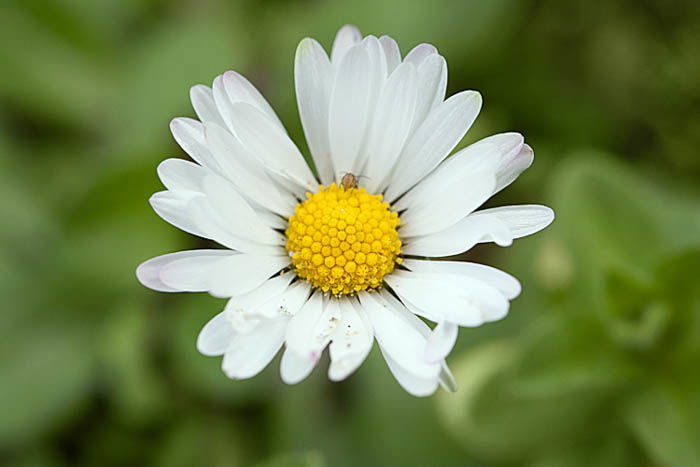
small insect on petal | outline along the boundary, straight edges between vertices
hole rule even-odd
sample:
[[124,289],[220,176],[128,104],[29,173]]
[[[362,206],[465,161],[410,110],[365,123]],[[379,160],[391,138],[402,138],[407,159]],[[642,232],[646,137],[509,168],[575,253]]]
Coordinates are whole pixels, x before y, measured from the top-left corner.
[[350,173],[347,173],[342,177],[341,181],[341,185],[344,189],[348,190],[350,189],[357,188],[358,184],[357,183],[357,178],[354,174]]

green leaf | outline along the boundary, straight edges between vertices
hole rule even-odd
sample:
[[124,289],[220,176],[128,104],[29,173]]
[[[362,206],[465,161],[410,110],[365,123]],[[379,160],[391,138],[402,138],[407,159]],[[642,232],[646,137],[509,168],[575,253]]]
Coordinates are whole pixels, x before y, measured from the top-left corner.
[[3,329],[0,345],[0,411],[0,437],[4,446],[17,446],[32,442],[54,429],[68,418],[74,416],[86,399],[93,382],[93,358],[87,332],[78,325],[69,327],[67,323],[58,323],[45,320],[41,322],[31,322],[22,327],[17,326],[12,329]]
[[106,314],[98,343],[100,359],[100,368],[104,369],[103,382],[110,392],[109,396],[115,405],[117,418],[129,425],[144,425],[163,415],[170,401],[159,370],[154,362],[153,351],[156,343],[157,327],[153,315],[143,305],[122,304],[103,310]]
[[[24,10],[19,2],[10,2],[3,5],[3,13],[0,17],[0,40],[4,44],[0,49],[0,60],[3,64],[3,71],[0,75],[0,92],[21,110],[38,119],[44,118],[62,124],[66,123],[93,128],[99,119],[95,119],[95,104],[103,99],[104,84],[109,82],[107,69],[95,62],[100,57],[91,57],[62,38],[42,25],[40,19]],[[17,53],[31,43],[31,54]]]
[[324,467],[327,465],[323,456],[318,450],[305,453],[283,454],[267,461],[257,464],[256,467]]
[[626,347],[639,350],[646,350],[659,343],[661,338],[668,329],[672,316],[672,312],[668,305],[660,300],[651,284],[647,281],[638,280],[631,275],[618,270],[612,270],[607,273],[605,280],[605,311],[602,315],[606,328],[617,343]]
[[[456,377],[461,387],[455,395],[439,394],[439,411],[451,433],[469,449],[483,458],[493,462],[514,461],[532,456],[554,444],[565,442],[585,433],[588,426],[612,399],[626,379],[620,368],[612,367],[609,362],[582,359],[573,354],[553,362],[529,361],[534,355],[526,350],[522,343],[512,340],[502,340],[480,345],[462,355],[454,367]],[[562,347],[561,352],[566,353],[571,351]]]
[[628,436],[623,427],[619,423],[602,421],[596,426],[594,434],[574,440],[568,444],[553,444],[548,451],[540,455],[531,463],[527,464],[527,467],[616,467],[630,465],[640,466],[647,465],[647,460]]
[[684,387],[676,383],[672,385],[667,382],[663,384],[648,384],[630,398],[625,406],[625,417],[634,435],[653,461],[657,464],[672,467],[683,467],[700,465],[700,432],[697,421],[700,417],[700,388],[696,383],[691,387]]
[[156,459],[152,465],[167,467],[186,467],[196,465],[205,465],[211,467],[234,467],[248,465],[246,447],[243,442],[244,437],[241,431],[242,421],[229,416],[220,416],[205,414],[193,413],[174,425],[165,435],[156,452]]
[[655,270],[655,274],[661,294],[665,296],[669,302],[678,304],[682,306],[686,306],[694,300],[700,297],[700,289],[697,282],[697,274],[700,269],[700,250],[696,249],[691,249],[666,258],[659,264]]
[[664,207],[652,188],[622,165],[602,154],[587,152],[573,156],[561,165],[553,177],[554,181],[551,194],[552,205],[557,214],[556,227],[561,230],[566,242],[574,246],[578,262],[583,266],[605,266],[621,264],[630,267],[649,267],[658,256],[661,248],[665,247],[665,237],[657,209]]

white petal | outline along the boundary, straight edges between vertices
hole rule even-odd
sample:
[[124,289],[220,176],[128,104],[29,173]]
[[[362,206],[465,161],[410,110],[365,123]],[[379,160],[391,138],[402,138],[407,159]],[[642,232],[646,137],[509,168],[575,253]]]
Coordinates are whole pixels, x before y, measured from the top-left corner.
[[285,256],[269,256],[243,253],[231,256],[217,263],[211,270],[209,275],[210,293],[219,297],[228,297],[245,294],[260,286],[268,279],[289,264],[289,258]]
[[393,295],[387,288],[380,290],[379,294],[381,298],[385,302],[390,306],[412,326],[416,330],[427,340],[430,336],[431,330],[425,322],[419,318],[402,302]]
[[418,87],[419,91],[417,100],[416,111],[413,128],[418,128],[429,114],[431,110],[444,101],[447,85],[447,64],[445,60],[442,56],[435,54],[431,54],[423,61],[417,69],[418,73]]
[[433,55],[438,53],[436,48],[432,45],[427,43],[423,43],[418,45],[411,49],[404,59],[404,62],[412,63],[417,67],[421,65],[427,58]]
[[[513,160],[523,147],[524,142],[524,138],[521,134],[514,132],[493,135],[482,139],[472,144],[460,152],[472,160],[474,167],[479,167],[483,163],[481,159],[490,159],[494,157],[493,150],[495,148],[498,160],[497,164],[500,170],[502,165],[506,164]],[[487,148],[488,150],[482,152],[481,148]],[[486,161],[488,164],[492,161]]]
[[285,129],[277,116],[271,107],[255,87],[245,78],[241,75],[233,71],[228,71],[221,75],[216,77],[212,86],[212,94],[217,107],[226,125],[232,132],[235,131],[234,119],[236,111],[235,104],[244,103],[250,105],[259,111],[269,123],[269,124],[285,134]]
[[338,307],[337,300],[331,300],[324,306],[322,295],[317,291],[291,319],[287,330],[286,341],[287,348],[301,357],[315,362],[319,359],[323,350],[330,340],[331,336],[340,322],[340,312]]
[[284,230],[288,227],[288,220],[284,217],[293,215],[293,209],[289,214],[282,218],[283,215],[278,215],[266,209],[261,209],[256,204],[254,207],[260,219],[269,227],[273,229]]
[[373,341],[373,335],[372,328],[364,311],[354,299],[340,299],[339,302],[341,317],[339,325],[332,337],[332,341],[329,347],[331,362],[328,373],[330,380],[339,381],[344,379],[356,370],[363,362],[371,349]]
[[240,102],[250,104],[265,114],[271,123],[278,127],[282,132],[286,131],[283,125],[270,105],[262,95],[245,77],[234,71],[228,71],[223,74],[222,79],[224,88],[228,97],[233,104]]
[[429,234],[442,231],[455,224],[472,212],[482,204],[491,196],[495,183],[495,177],[491,174],[482,172],[463,174],[456,172],[447,177],[443,177],[443,185],[440,190],[431,193],[427,196],[420,199],[415,199],[413,203],[401,216],[402,225],[401,230],[402,237],[409,237]]
[[171,263],[181,259],[206,256],[215,257],[224,257],[235,253],[228,250],[188,250],[163,255],[149,259],[138,266],[136,273],[138,280],[145,286],[154,290],[166,292],[178,292],[181,291],[167,285],[161,280],[160,273],[163,268]]
[[379,41],[381,45],[385,55],[387,66],[387,71],[390,75],[396,67],[401,63],[401,57],[400,50],[397,43],[394,39],[386,35],[379,38]]
[[507,314],[509,304],[506,298],[495,288],[483,282],[464,276],[449,274],[406,272],[408,271],[396,271],[390,275],[385,276],[385,280],[393,290],[412,311],[436,322],[446,320],[462,326],[473,327],[478,326],[484,323],[500,319]]
[[322,183],[327,185],[332,182],[334,173],[330,151],[328,132],[328,118],[330,99],[334,76],[334,70],[323,48],[314,39],[306,38],[301,41],[296,51],[295,64],[295,87],[300,117],[307,141]]
[[272,320],[267,320],[249,334],[238,334],[233,337],[230,345],[226,350],[222,363],[222,369],[229,378],[236,379],[245,379],[255,376],[266,367],[282,346],[287,323],[286,317]]
[[199,164],[216,172],[221,171],[218,165],[215,161],[210,151],[205,144],[204,132],[202,124],[198,121],[188,118],[174,118],[170,124],[171,133],[176,141],[185,152],[194,160]]
[[194,235],[213,240],[230,249],[244,252],[276,255],[282,252],[279,245],[265,244],[249,240],[240,235],[236,235],[231,229],[235,224],[227,225],[224,219],[212,206],[206,195],[200,192],[182,191],[167,191],[154,194],[149,200],[153,208],[160,217],[178,228]]
[[368,148],[368,143],[369,133],[374,123],[377,103],[379,95],[387,79],[387,68],[386,57],[383,49],[378,39],[371,35],[364,38],[361,45],[366,48],[370,61],[369,69],[366,72],[370,78],[369,89],[369,102],[368,117],[365,123],[365,129],[359,153],[349,171],[356,174],[360,173],[364,173],[363,169],[365,166],[369,155]]
[[295,276],[291,274],[281,274],[264,282],[262,285],[251,291],[242,295],[232,296],[225,308],[228,318],[233,325],[236,331],[242,333],[248,332],[258,324],[262,318],[276,318],[284,315],[280,313],[266,313],[269,311],[268,302],[272,302],[279,301],[279,297],[283,295],[288,289],[291,281]]
[[207,146],[211,151],[212,155],[222,170],[225,177],[235,182],[244,176],[251,177],[258,177],[263,171],[262,164],[251,154],[245,149],[240,141],[228,130],[220,125],[210,122],[203,125],[203,132],[204,140]]
[[458,334],[458,326],[455,324],[448,321],[441,321],[436,325],[428,339],[425,351],[425,359],[430,362],[438,362],[443,360],[450,352],[455,345]]
[[471,176],[472,180],[476,173],[485,173],[494,178],[499,166],[501,153],[496,145],[488,144],[478,145],[472,145],[458,152],[441,163],[436,170],[422,180],[399,200],[394,206],[397,211],[401,211],[416,205],[434,202],[432,198],[434,194],[443,191],[445,185],[456,183],[469,183],[465,180]]
[[233,296],[228,302],[225,309],[227,316],[235,331],[239,333],[249,333],[263,322],[270,319],[285,318],[292,316],[304,305],[310,294],[310,285],[305,282],[298,282],[289,286],[289,280],[293,278],[295,274],[287,273],[270,279],[251,292],[238,296]]
[[[393,305],[394,309],[401,313],[403,316],[426,340],[430,338],[432,332],[429,327],[425,323],[409,310],[386,289],[379,293],[386,302]],[[437,378],[440,384],[447,390],[451,392],[456,391],[456,383],[444,359],[440,364],[440,370]],[[422,380],[414,375],[413,376],[404,368],[396,368],[396,372],[392,370],[399,381],[411,378],[404,383],[410,383],[412,380],[416,384],[420,383],[429,388],[433,385],[432,379]]]
[[331,299],[326,300],[323,312],[319,320],[312,329],[311,339],[316,347],[324,347],[329,343],[331,338],[337,329],[341,319],[341,313],[338,299]]
[[360,302],[372,325],[376,339],[383,351],[404,368],[416,375],[426,378],[436,378],[439,372],[440,364],[428,362],[424,358],[426,339],[393,305],[385,300],[381,295],[363,292],[358,295]]
[[283,245],[285,241],[284,236],[268,227],[240,194],[235,189],[231,183],[216,175],[206,176],[203,182],[203,189],[211,205],[231,232],[251,242],[269,245]]
[[228,250],[195,250],[192,252],[197,254],[190,254],[175,258],[162,265],[159,274],[162,283],[175,290],[192,292],[209,291],[208,276],[211,270],[220,262],[232,257],[235,253]]
[[475,171],[487,164],[492,165],[494,157],[494,148],[497,153],[497,164],[496,175],[497,181],[494,193],[498,192],[515,180],[519,174],[531,165],[534,157],[532,149],[524,143],[523,135],[513,132],[490,136],[474,143],[458,153],[449,160],[459,156],[470,160]]
[[386,57],[384,50],[377,36],[369,35],[362,40],[362,44],[366,49],[370,58],[370,70],[368,70],[372,75],[372,93],[370,99],[371,106],[376,102],[377,96],[388,76]]
[[500,246],[508,246],[512,244],[513,236],[507,225],[494,216],[484,216],[478,211],[463,219],[448,229],[428,235],[411,238],[401,249],[404,254],[433,257],[441,257],[455,255],[469,250],[476,244],[486,242],[494,242]]
[[290,349],[286,348],[283,354],[280,366],[280,371],[281,379],[287,384],[297,384],[306,378],[311,372],[316,364],[317,360],[312,360],[298,356],[295,352],[290,351]]
[[331,58],[332,63],[337,66],[341,61],[345,55],[355,44],[359,43],[362,38],[361,34],[357,27],[350,25],[345,25],[337,33],[332,47]]
[[439,382],[438,378],[431,377],[427,378],[415,375],[403,367],[382,348],[380,348],[390,370],[401,386],[410,394],[417,397],[426,397],[432,395],[438,387]]
[[465,134],[476,118],[481,107],[482,100],[480,94],[474,91],[464,91],[451,97],[436,107],[409,140],[401,155],[386,194],[386,198],[390,203],[410,188],[434,169],[452,150]]
[[225,124],[214,101],[212,90],[208,86],[200,85],[195,85],[190,90],[190,96],[193,107],[199,119],[203,123],[207,123],[212,122],[224,126]]
[[417,81],[415,67],[410,63],[400,65],[392,74],[382,89],[378,99],[367,148],[368,160],[363,174],[367,177],[366,187],[370,193],[386,185],[386,181],[400,155],[410,131],[414,114],[417,91]]
[[[307,338],[323,313],[323,301],[322,294],[316,292],[309,298],[301,309],[295,314],[291,320],[287,330],[286,343],[287,348],[299,353],[304,352],[310,345]],[[321,355],[315,355],[315,361]]]
[[303,157],[288,135],[272,124],[263,113],[249,104],[243,103],[238,103],[233,106],[235,113],[232,117],[235,133],[246,148],[260,160],[268,171],[283,177],[299,186],[297,192],[304,193],[308,191],[316,192],[318,185]]
[[176,227],[184,231],[197,236],[210,239],[211,237],[207,231],[199,226],[189,211],[188,207],[192,201],[198,198],[205,198],[202,194],[197,192],[175,191],[162,191],[152,195],[149,202],[156,213],[167,222]]
[[219,75],[213,80],[212,87],[212,94],[218,110],[229,131],[234,131],[233,126],[232,118],[234,114],[233,105],[234,102],[230,99],[226,91],[223,80],[223,75]]
[[280,192],[265,172],[263,164],[251,154],[234,135],[220,126],[212,123],[204,126],[206,142],[218,164],[222,170],[222,174],[232,182],[243,196],[261,206],[275,213],[282,215],[290,215],[296,203],[294,197],[288,192]]
[[283,294],[279,298],[279,300],[276,304],[276,310],[281,314],[290,316],[294,316],[302,307],[308,299],[311,293],[311,287],[309,283],[304,281],[300,281],[295,283]]
[[170,158],[161,162],[157,169],[159,177],[162,182],[169,190],[178,191],[201,191],[201,183],[203,178],[210,172],[206,169],[199,165],[183,159]]
[[218,211],[213,208],[209,199],[204,195],[192,197],[187,204],[186,209],[186,215],[196,227],[206,234],[205,238],[211,239],[228,248],[245,253],[254,253],[260,255],[270,255],[274,256],[285,253],[280,245],[266,244],[249,240],[245,238],[241,235],[237,235],[235,229],[236,224],[227,224],[224,218]]
[[515,205],[492,208],[479,211],[473,214],[491,217],[499,220],[508,227],[514,238],[520,238],[537,232],[548,226],[554,219],[554,213],[551,208],[541,205]]
[[300,282],[290,285],[290,281],[296,276],[292,273],[286,273],[267,281],[256,289],[244,295],[231,297],[227,305],[226,310],[231,320],[235,323],[241,323],[253,318],[257,319],[262,318],[268,319],[291,316],[297,313],[309,297],[311,287],[305,282]]
[[530,146],[526,144],[524,144],[516,156],[511,160],[503,164],[497,175],[497,182],[495,192],[498,192],[512,183],[521,173],[532,165],[534,158],[534,152]]
[[234,119],[236,111],[235,105],[241,103],[250,105],[259,111],[269,123],[279,131],[285,133],[284,127],[270,105],[255,87],[246,79],[241,75],[233,71],[228,71],[216,77],[212,85],[212,94],[217,107],[221,116],[229,130],[235,131]]
[[323,320],[328,317],[324,311],[324,301],[320,293],[315,293],[290,320],[286,333],[286,348],[281,365],[281,377],[286,384],[294,384],[306,378],[318,361],[325,346],[329,342],[327,337],[314,335],[320,326],[331,324]]
[[352,172],[355,165],[359,158],[367,127],[370,114],[370,99],[372,92],[372,80],[370,56],[364,44],[359,44],[346,53],[340,64],[334,86],[331,94],[329,116],[329,141],[335,174],[339,178],[344,172]]
[[499,290],[507,299],[512,300],[520,294],[521,290],[521,286],[518,280],[512,276],[498,269],[485,265],[476,263],[460,261],[437,261],[405,259],[402,265],[412,271],[427,273],[438,273],[461,274],[468,276],[486,283]]
[[467,250],[477,243],[493,241],[502,246],[507,246],[511,244],[513,239],[533,234],[546,227],[554,220],[554,212],[549,207],[538,205],[521,205],[487,209],[475,212],[450,228],[427,236],[411,239],[404,249],[404,253],[413,255],[432,256],[447,256],[457,254]]
[[227,319],[225,312],[221,312],[208,321],[199,333],[196,345],[198,351],[204,355],[211,356],[223,355],[226,350],[229,346],[234,335],[234,332],[230,322]]

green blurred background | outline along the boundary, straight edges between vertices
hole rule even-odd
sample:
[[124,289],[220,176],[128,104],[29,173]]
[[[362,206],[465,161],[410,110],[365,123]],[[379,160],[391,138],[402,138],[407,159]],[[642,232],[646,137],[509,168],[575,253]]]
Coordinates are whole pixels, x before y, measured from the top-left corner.
[[[6,0],[0,4],[0,447],[0,464],[9,466],[116,465],[299,466],[700,466],[700,2],[656,0],[568,1],[462,0],[406,1],[254,0]],[[405,53],[418,42],[434,42],[449,62],[449,94],[468,87],[483,92],[485,109],[462,145],[493,133],[514,130],[524,133],[537,154],[534,166],[489,204],[542,203],[554,207],[558,218],[550,228],[505,250],[489,243],[470,251],[465,258],[495,265],[518,276],[525,288],[505,321],[463,331],[449,360],[461,390],[420,400],[407,395],[394,380],[376,349],[349,381],[327,382],[324,362],[307,381],[291,388],[279,381],[277,360],[254,380],[231,382],[219,370],[220,359],[198,355],[194,343],[200,328],[224,303],[203,294],[170,295],[149,291],[135,281],[135,265],[153,255],[205,245],[157,218],[146,201],[160,187],[154,168],[162,158],[183,154],[169,135],[168,122],[174,116],[192,116],[187,89],[231,68],[245,74],[263,91],[304,150],[293,90],[293,56],[298,40],[311,35],[328,48],[338,27],[354,22],[366,34],[395,36]]]

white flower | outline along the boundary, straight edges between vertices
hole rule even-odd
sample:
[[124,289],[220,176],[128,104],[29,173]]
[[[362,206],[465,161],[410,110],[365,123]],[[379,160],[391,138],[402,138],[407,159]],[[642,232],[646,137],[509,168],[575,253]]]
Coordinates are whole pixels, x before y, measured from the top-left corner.
[[[196,344],[202,354],[223,357],[223,371],[231,378],[249,378],[262,371],[284,344],[280,375],[286,383],[298,383],[310,373],[327,346],[330,354],[329,378],[341,381],[361,365],[376,339],[393,375],[409,393],[419,396],[431,395],[439,384],[453,391],[455,383],[444,361],[457,339],[458,326],[472,327],[503,318],[520,290],[518,281],[502,271],[476,263],[415,259],[456,255],[483,241],[508,246],[514,239],[539,231],[553,221],[553,212],[545,206],[527,205],[475,210],[514,179],[533,162],[533,152],[519,133],[498,134],[471,145],[447,158],[477,117],[483,100],[477,91],[463,91],[445,100],[447,76],[446,60],[429,43],[416,46],[403,59],[393,38],[362,37],[356,27],[346,26],[337,33],[330,58],[313,38],[301,40],[295,58],[295,83],[300,116],[319,178],[314,175],[271,107],[251,83],[232,70],[216,78],[211,89],[200,84],[191,89],[191,99],[199,120],[175,118],[170,126],[175,139],[196,163],[168,158],[157,169],[166,190],[152,195],[151,205],[162,218],[182,230],[218,243],[226,249],[181,251],[154,258],[138,266],[137,277],[148,288],[168,292],[205,292],[230,299],[224,310],[204,325]],[[437,323],[432,331],[418,316]]]

